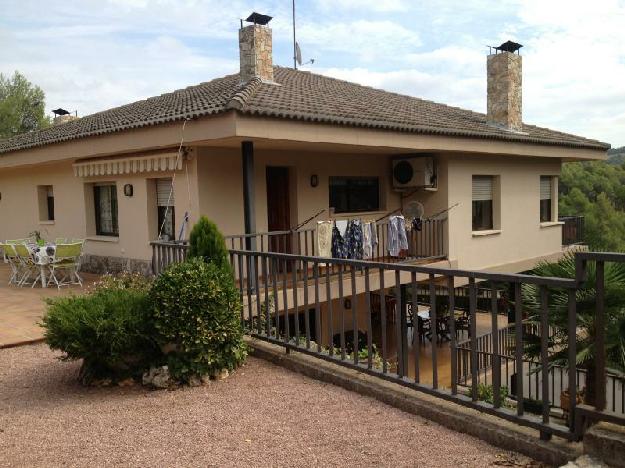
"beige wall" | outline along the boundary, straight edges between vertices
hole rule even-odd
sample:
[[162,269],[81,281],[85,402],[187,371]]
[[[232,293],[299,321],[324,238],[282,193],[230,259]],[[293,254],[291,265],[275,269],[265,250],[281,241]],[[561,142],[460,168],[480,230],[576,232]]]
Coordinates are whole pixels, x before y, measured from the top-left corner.
[[[36,168],[4,170],[0,172],[0,239],[24,238],[33,230],[39,230],[44,238],[53,240],[58,237],[86,238],[85,254],[144,260],[151,260],[149,241],[156,239],[158,230],[155,187],[154,178],[172,177],[173,172],[158,172],[143,174],[78,177],[74,176],[71,161],[55,164],[43,165]],[[93,205],[93,183],[110,182],[117,186],[119,237],[97,236],[95,230],[95,217]],[[187,209],[192,213],[191,223],[197,219],[197,183],[195,159],[188,162],[189,187],[187,187],[187,170],[177,171],[175,190],[177,232]],[[40,185],[53,185],[55,204],[55,221],[40,221],[39,190]],[[126,197],[122,191],[125,184],[133,184],[133,197]],[[189,191],[192,201],[189,209]]]
[[[561,229],[559,225],[541,226],[539,219],[539,179],[541,175],[559,175],[561,161],[544,158],[511,158],[498,156],[458,155],[449,153],[438,156],[438,192],[420,190],[402,201],[417,200],[424,204],[426,217],[459,202],[448,214],[449,259],[460,268],[473,269],[496,268],[505,270],[504,264],[522,264],[526,260],[561,251]],[[157,237],[154,178],[173,176],[168,172],[81,178],[74,175],[70,161],[27,168],[0,170],[0,239],[25,237],[32,230],[41,230],[44,237],[88,237],[87,253],[104,256],[151,260],[149,242]],[[291,170],[292,222],[294,226],[322,209],[329,208],[328,178],[333,175],[358,176],[358,175],[380,176],[382,213],[398,208],[402,202],[398,193],[391,189],[391,155],[384,154],[318,153],[260,149],[255,154],[255,194],[257,231],[267,231],[267,205],[265,171],[267,166],[288,166]],[[176,232],[180,229],[185,211],[189,211],[191,227],[201,213],[214,220],[226,235],[244,233],[241,158],[239,149],[197,147],[175,178]],[[500,232],[485,236],[475,236],[471,229],[471,191],[472,175],[494,175],[498,177],[500,188],[499,206]],[[112,182],[117,184],[120,236],[116,239],[95,236],[91,183]],[[56,218],[54,222],[40,221],[38,186],[52,185],[54,189]],[[135,188],[133,197],[123,196],[123,186],[129,182]],[[315,173],[319,178],[319,186],[312,188],[309,177]],[[381,213],[357,214],[359,217],[378,217]],[[319,219],[328,219],[327,210]]]
[[[448,227],[452,234],[449,247],[450,259],[456,259],[459,267],[469,269],[485,269],[518,262],[522,260],[552,254],[561,250],[561,225],[556,223],[541,225],[539,215],[539,181],[541,175],[559,175],[561,162],[534,158],[520,158],[510,159],[493,156],[458,156],[450,157],[448,168],[449,188],[449,204],[460,202],[459,206],[449,212]],[[495,200],[495,219],[499,218],[499,226],[494,226],[500,231],[480,236],[472,232],[472,175],[492,175],[498,177],[499,199]],[[557,207],[553,217],[557,220]]]
[[[321,210],[329,208],[329,176],[378,176],[380,180],[380,196],[381,210],[373,213],[335,214],[335,218],[362,217],[378,217],[401,206],[400,195],[391,188],[391,156],[382,154],[309,153],[305,152],[259,150],[255,152],[255,186],[256,224],[258,232],[266,232],[267,226],[266,167],[271,166],[290,167],[291,201],[291,220],[294,227]],[[244,233],[243,214],[243,201],[242,168],[240,150],[236,149],[203,147],[198,149],[198,181],[201,213],[214,220],[226,235]],[[439,171],[439,190],[435,192],[418,191],[405,200],[417,200],[424,204],[426,216],[447,207],[446,158],[442,158]],[[314,173],[319,177],[318,187],[311,187],[310,178]],[[327,210],[317,219],[328,219],[329,214]],[[305,227],[314,227],[313,221]]]

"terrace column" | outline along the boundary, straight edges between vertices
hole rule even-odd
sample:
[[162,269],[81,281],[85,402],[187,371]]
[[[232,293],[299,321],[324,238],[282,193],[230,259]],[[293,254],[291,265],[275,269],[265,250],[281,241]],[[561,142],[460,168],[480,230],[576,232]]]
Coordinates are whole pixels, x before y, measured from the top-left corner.
[[[243,181],[244,216],[245,234],[256,234],[255,205],[255,191],[254,178],[255,174],[254,165],[254,149],[252,141],[243,141],[241,145]],[[252,237],[246,237],[246,250],[256,250],[256,240]]]

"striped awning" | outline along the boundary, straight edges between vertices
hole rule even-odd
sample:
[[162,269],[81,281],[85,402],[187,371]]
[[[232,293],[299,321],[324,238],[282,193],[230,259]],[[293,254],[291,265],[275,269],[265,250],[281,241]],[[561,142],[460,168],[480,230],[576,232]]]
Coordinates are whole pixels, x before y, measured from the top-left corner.
[[178,170],[182,170],[182,157],[178,159],[178,153],[172,153],[170,152],[151,155],[110,159],[101,159],[82,162],[77,162],[73,164],[75,177],[88,177],[131,174],[159,172],[172,172]]

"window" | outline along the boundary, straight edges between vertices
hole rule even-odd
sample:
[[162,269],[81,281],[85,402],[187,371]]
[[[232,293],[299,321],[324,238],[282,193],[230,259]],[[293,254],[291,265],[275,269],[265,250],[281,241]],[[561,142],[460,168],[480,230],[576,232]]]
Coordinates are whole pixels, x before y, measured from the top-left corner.
[[494,228],[493,217],[493,176],[473,176],[472,183],[472,231],[492,230]]
[[94,187],[94,203],[96,227],[96,234],[102,236],[119,236],[118,219],[118,209],[116,185],[112,184],[96,184]]
[[39,211],[39,221],[54,221],[55,217],[54,204],[54,196],[53,187],[49,185],[42,186],[37,186],[38,193]]
[[379,181],[379,177],[330,177],[329,184],[329,193],[330,207],[335,208],[335,213],[345,213],[375,211],[380,210]]
[[175,217],[173,183],[171,178],[164,178],[162,179],[156,179],[157,206],[158,212],[158,224],[157,228],[160,235],[160,239],[167,240],[175,240]]
[[540,176],[540,222],[549,222],[553,221],[552,201],[552,197],[553,177],[549,176]]

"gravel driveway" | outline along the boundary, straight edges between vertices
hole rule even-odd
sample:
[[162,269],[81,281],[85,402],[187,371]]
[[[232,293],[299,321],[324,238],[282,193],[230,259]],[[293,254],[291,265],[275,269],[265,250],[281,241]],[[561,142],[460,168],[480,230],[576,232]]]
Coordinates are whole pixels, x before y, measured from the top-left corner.
[[369,466],[456,466],[528,465],[529,459],[505,452],[464,434],[456,433],[363,396],[307,378],[253,357],[229,379],[198,388],[187,388],[175,391],[148,391],[140,387],[84,388],[77,384],[78,363],[60,363],[44,344],[0,350],[0,466]]

